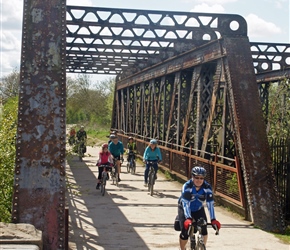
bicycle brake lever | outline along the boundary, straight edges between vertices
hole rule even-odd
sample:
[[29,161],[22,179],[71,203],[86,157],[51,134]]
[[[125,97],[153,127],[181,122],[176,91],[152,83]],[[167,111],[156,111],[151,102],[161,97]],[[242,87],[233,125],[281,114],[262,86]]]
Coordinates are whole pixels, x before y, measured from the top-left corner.
[[216,233],[215,234],[215,235],[219,235],[219,230],[217,226],[215,225],[214,225]]

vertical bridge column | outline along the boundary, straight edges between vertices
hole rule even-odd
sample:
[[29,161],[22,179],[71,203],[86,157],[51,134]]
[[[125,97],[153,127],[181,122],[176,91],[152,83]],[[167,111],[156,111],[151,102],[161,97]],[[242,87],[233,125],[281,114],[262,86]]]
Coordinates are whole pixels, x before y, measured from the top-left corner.
[[24,9],[21,66],[18,123],[14,188],[12,222],[17,223],[30,223],[43,232],[43,249],[64,249],[65,245],[65,147],[66,124],[65,117],[66,93],[65,75],[66,35],[66,0],[24,0]]
[[254,70],[252,66],[252,60],[250,48],[250,44],[247,38],[225,38],[222,44],[223,48],[227,55],[225,62],[226,76],[228,83],[231,110],[234,121],[234,127],[237,146],[243,172],[248,202],[249,210],[251,218],[256,225],[267,231],[283,232],[284,222],[274,174],[274,170],[272,165],[269,145],[267,140],[266,127],[263,117],[261,103],[259,99],[258,90]]

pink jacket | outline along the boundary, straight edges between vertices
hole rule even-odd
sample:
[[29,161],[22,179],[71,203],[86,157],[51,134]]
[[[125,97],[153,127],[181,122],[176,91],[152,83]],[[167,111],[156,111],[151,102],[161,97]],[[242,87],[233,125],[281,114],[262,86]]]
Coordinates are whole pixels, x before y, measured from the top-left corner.
[[100,152],[99,154],[99,158],[97,162],[98,167],[99,166],[103,164],[109,163],[113,164],[113,160],[112,156],[110,152]]

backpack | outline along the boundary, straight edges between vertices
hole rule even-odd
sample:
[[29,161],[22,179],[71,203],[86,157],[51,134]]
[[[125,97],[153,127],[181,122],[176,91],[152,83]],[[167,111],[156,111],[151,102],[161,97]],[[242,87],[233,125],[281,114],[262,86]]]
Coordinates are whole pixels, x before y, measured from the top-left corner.
[[181,231],[180,225],[179,216],[177,215],[174,221],[174,227],[175,231]]

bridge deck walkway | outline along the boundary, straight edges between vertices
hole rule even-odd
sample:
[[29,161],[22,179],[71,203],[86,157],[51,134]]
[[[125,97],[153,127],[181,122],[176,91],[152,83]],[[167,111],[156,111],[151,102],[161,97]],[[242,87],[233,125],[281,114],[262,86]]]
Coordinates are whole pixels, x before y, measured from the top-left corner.
[[[98,169],[95,165],[99,151],[98,147],[89,147],[83,162],[74,157],[68,159],[67,169],[68,189],[67,193],[69,209],[69,249],[73,250],[88,249],[108,250],[119,249],[145,249],[179,249],[178,239],[180,233],[173,230],[173,222],[177,212],[177,200],[180,194],[181,184],[175,181],[167,180],[163,174],[159,173],[155,187],[157,192],[151,197],[143,185],[143,176],[144,168],[141,164],[137,166],[137,170],[135,175],[128,174],[124,163],[122,168],[121,181],[118,187],[108,182],[106,196],[101,196],[100,191],[95,189]],[[266,250],[278,249],[283,250],[290,250],[289,246],[282,243],[271,234],[251,226],[249,222],[245,221],[222,207],[216,206],[216,216],[223,225],[219,235],[215,237],[213,228],[208,228],[209,234],[208,249],[239,250],[245,249]]]

